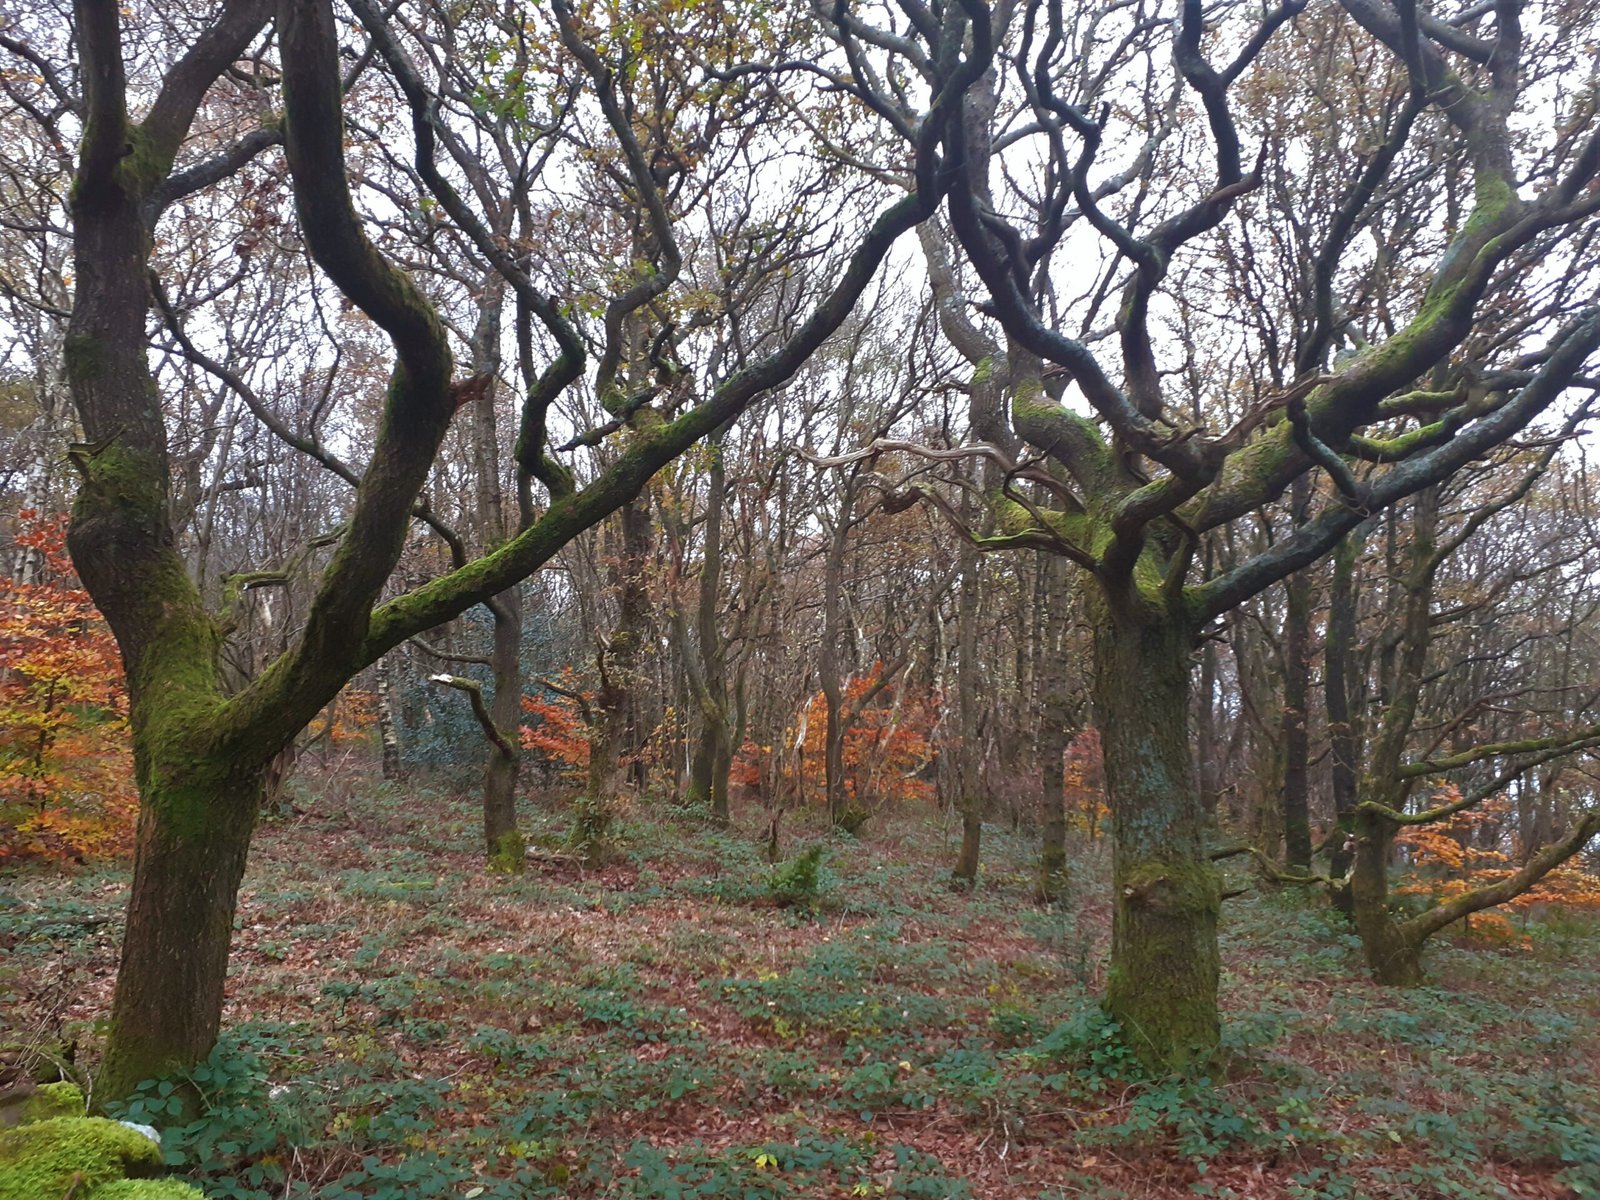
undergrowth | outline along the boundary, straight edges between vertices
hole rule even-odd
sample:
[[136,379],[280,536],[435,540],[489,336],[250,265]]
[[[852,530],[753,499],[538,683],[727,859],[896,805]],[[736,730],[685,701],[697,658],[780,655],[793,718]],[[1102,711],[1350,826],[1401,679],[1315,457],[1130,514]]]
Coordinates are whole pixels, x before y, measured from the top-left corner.
[[[860,841],[815,835],[776,869],[751,842],[644,805],[618,817],[615,857],[599,870],[563,859],[523,875],[488,874],[477,866],[476,816],[469,800],[384,786],[361,788],[339,809],[302,796],[300,818],[264,829],[241,902],[227,1031],[209,1061],[182,1078],[148,1081],[119,1114],[161,1127],[168,1162],[219,1200],[436,1197],[1051,1197],[1281,1196],[1294,1198],[1600,1196],[1600,935],[1568,919],[1516,952],[1444,944],[1428,963],[1438,986],[1402,993],[1366,983],[1348,929],[1298,893],[1231,899],[1224,924],[1226,1048],[1209,1077],[1182,1080],[1145,1075],[1095,1001],[1106,942],[1103,850],[1079,846],[1072,895],[1052,909],[1034,907],[1031,839],[990,830],[981,886],[958,896],[941,885],[947,835],[935,825],[903,821]],[[0,986],[10,989],[7,1037],[49,1028],[93,1051],[92,1019],[103,1010],[126,883],[115,871],[16,878],[0,894]],[[560,837],[561,814],[525,814],[535,844]]]

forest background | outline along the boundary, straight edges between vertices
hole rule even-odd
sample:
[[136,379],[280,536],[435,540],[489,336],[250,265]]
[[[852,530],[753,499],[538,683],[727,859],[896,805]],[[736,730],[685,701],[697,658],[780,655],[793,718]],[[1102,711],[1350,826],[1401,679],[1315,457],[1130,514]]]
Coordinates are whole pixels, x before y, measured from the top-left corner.
[[[1596,389],[1597,19],[1581,2],[1423,12],[1411,4],[1025,5],[400,7],[238,0],[213,10],[83,3],[25,9],[5,19],[3,499],[8,579],[0,605],[0,855],[28,881],[132,853],[131,894],[92,1102],[114,1107],[215,1061],[249,847],[258,823],[373,811],[352,789],[372,743],[379,777],[420,794],[469,770],[487,877],[605,870],[683,837],[734,838],[777,913],[826,907],[827,857],[906,851],[942,882],[943,849],[886,835],[905,820],[955,824],[947,878],[982,905],[987,834],[999,833],[1016,897],[1083,921],[1078,984],[1104,996],[1103,1032],[1129,1075],[1183,1089],[1224,1069],[1224,905],[1326,905],[1378,984],[1417,986],[1435,934],[1525,953],[1596,903],[1596,504],[1584,435]],[[1545,1156],[1534,1176],[1590,1187]]]

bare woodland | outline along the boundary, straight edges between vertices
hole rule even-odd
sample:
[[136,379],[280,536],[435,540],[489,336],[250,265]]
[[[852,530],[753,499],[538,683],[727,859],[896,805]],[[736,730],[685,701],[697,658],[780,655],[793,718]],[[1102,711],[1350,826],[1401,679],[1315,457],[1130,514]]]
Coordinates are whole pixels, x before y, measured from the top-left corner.
[[[120,650],[139,803],[131,899],[96,1096],[119,1100],[144,1079],[203,1061],[218,1039],[237,897],[258,820],[347,686],[375,698],[385,773],[469,766],[481,782],[485,868],[524,869],[518,797],[558,793],[571,812],[567,855],[599,861],[616,850],[616,815],[647,794],[771,849],[809,816],[865,839],[886,811],[922,805],[961,828],[952,885],[981,887],[986,822],[1038,837],[1037,902],[1059,898],[1087,821],[1112,838],[1112,936],[1104,1002],[1133,1055],[1155,1071],[1202,1071],[1220,1044],[1218,927],[1228,919],[1223,872],[1247,863],[1260,887],[1309,888],[1345,915],[1378,982],[1421,983],[1429,938],[1558,876],[1592,880],[1600,829],[1599,502],[1590,460],[1600,365],[1600,14],[1583,0],[1421,6],[1413,0],[812,3],[576,3],[24,0],[0,19],[0,331],[0,520],[15,581],[37,572],[18,514],[70,511],[70,559]],[[1416,837],[1471,816],[1458,842],[1503,853],[1508,868],[1421,907],[1394,903]]]

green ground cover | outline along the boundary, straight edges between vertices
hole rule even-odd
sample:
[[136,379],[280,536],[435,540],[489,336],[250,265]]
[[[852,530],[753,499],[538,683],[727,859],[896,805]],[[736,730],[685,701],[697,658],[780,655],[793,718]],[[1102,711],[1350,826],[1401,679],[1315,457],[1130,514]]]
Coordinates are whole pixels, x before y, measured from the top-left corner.
[[[798,829],[788,854],[819,848],[816,864],[774,873],[751,840],[715,834],[665,807],[635,809],[624,831],[625,858],[592,872],[550,851],[520,877],[481,871],[472,800],[425,785],[359,785],[338,806],[311,787],[294,816],[263,828],[245,881],[223,1043],[189,1079],[151,1081],[123,1115],[161,1127],[168,1164],[212,1198],[588,1197],[774,1199],[786,1197],[1584,1197],[1600,1195],[1600,926],[1559,912],[1527,924],[1512,947],[1445,942],[1430,953],[1433,987],[1402,993],[1366,981],[1353,937],[1317,896],[1257,890],[1228,902],[1224,920],[1226,1057],[1204,1081],[1143,1077],[1095,1006],[1108,932],[1103,848],[1078,846],[1070,900],[1050,910],[1032,904],[1032,839],[990,829],[984,878],[970,895],[946,886],[951,832],[921,817],[875,823],[858,842]],[[0,879],[0,1040],[77,1043],[79,1069],[89,1069],[114,970],[125,873],[88,872]],[[529,812],[535,844],[559,845],[560,813]]]

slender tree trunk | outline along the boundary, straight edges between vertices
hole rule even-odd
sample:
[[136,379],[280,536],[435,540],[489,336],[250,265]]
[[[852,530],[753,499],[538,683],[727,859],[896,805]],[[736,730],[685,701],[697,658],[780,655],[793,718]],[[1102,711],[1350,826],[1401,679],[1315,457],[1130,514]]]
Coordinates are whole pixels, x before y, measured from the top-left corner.
[[1113,943],[1107,1006],[1140,1059],[1156,1069],[1184,1071],[1202,1063],[1219,1045],[1217,926],[1220,906],[1219,882],[1204,845],[1205,815],[1194,773],[1193,750],[1189,737],[1191,629],[1180,619],[1151,610],[1148,601],[1124,600],[1094,594],[1094,695],[1115,834]]
[[958,613],[957,705],[960,731],[959,786],[958,802],[962,820],[962,840],[959,856],[952,873],[953,882],[958,886],[971,887],[976,884],[981,847],[982,823],[982,799],[979,781],[980,767],[977,632],[979,617],[979,564],[976,549],[963,546]]
[[1305,571],[1288,579],[1286,586],[1287,604],[1284,645],[1284,710],[1282,716],[1282,734],[1284,763],[1282,799],[1284,836],[1287,866],[1309,874],[1311,869],[1312,847],[1309,807],[1309,743],[1307,725],[1310,673],[1310,581]]
[[[1353,717],[1350,691],[1354,668],[1356,621],[1355,567],[1360,551],[1362,534],[1360,526],[1335,549],[1325,645],[1325,703],[1329,727],[1331,759],[1330,773],[1335,825],[1330,856],[1330,875],[1337,880],[1349,873],[1353,857],[1360,745]],[[1348,916],[1353,916],[1350,888],[1342,887],[1334,890],[1333,904]]]
[[483,801],[484,836],[488,863],[498,870],[516,872],[522,870],[525,862],[525,846],[517,825],[516,792],[521,760],[510,737],[518,727],[521,711],[521,621],[520,598],[515,588],[496,596],[493,606],[493,638],[490,660],[494,694],[487,705],[493,725],[507,737],[508,746],[490,744],[485,770]]
[[1064,894],[1068,883],[1064,762],[1072,731],[1068,708],[1069,666],[1067,656],[1066,633],[1070,606],[1065,573],[1067,565],[1058,555],[1042,556],[1037,567],[1049,580],[1040,627],[1047,650],[1038,682],[1042,690],[1041,717],[1038,747],[1041,769],[1043,820],[1038,896],[1044,902],[1056,901]]
[[[1196,735],[1198,778],[1202,800],[1209,821],[1214,827],[1217,822],[1220,797],[1220,759],[1216,718],[1217,663],[1218,653],[1215,639],[1206,639],[1201,651]],[[1203,576],[1208,577],[1212,574],[1216,551],[1214,541],[1207,539],[1204,550]]]
[[718,603],[723,562],[722,538],[726,497],[726,472],[722,454],[723,430],[711,442],[702,568],[696,612],[696,645],[683,651],[698,656],[697,668],[688,672],[701,714],[700,732],[691,761],[689,803],[707,805],[714,825],[724,829],[730,825],[729,778],[734,751],[735,723],[731,718],[726,671],[726,655],[718,620]]
[[[1282,737],[1284,761],[1282,801],[1286,860],[1288,867],[1309,874],[1312,866],[1312,845],[1309,808],[1309,762],[1308,707],[1310,693],[1312,581],[1308,570],[1291,575],[1285,582],[1286,610],[1283,645],[1284,703],[1282,718]],[[1305,522],[1310,499],[1310,474],[1298,475],[1291,489],[1291,510],[1297,527]]]
[[[381,749],[381,771],[383,779],[392,781],[402,778],[404,773],[397,727],[391,697],[391,674],[386,660],[381,660],[376,668],[377,711]],[[330,712],[328,725],[331,731],[334,718]]]
[[[515,736],[519,722],[522,690],[521,649],[522,616],[520,588],[504,590],[487,604],[493,624],[489,666],[493,689],[487,708],[497,736],[487,738],[483,799],[483,821],[487,862],[495,870],[519,872],[525,864],[525,845],[516,820],[516,789],[521,767]],[[485,381],[479,395],[473,400],[470,427],[478,541],[486,552],[500,543],[513,532],[499,472],[500,444],[494,385],[500,369],[504,282],[492,270],[484,277],[478,302],[478,315],[471,342],[471,377]],[[512,208],[508,204],[502,218],[509,221]]]
[[843,685],[837,645],[843,633],[841,607],[845,550],[848,531],[849,507],[847,503],[832,537],[824,570],[824,625],[818,659],[819,682],[825,698],[824,763],[826,805],[830,823],[837,827],[848,827],[855,817],[845,791],[843,748],[847,717],[843,704]]

